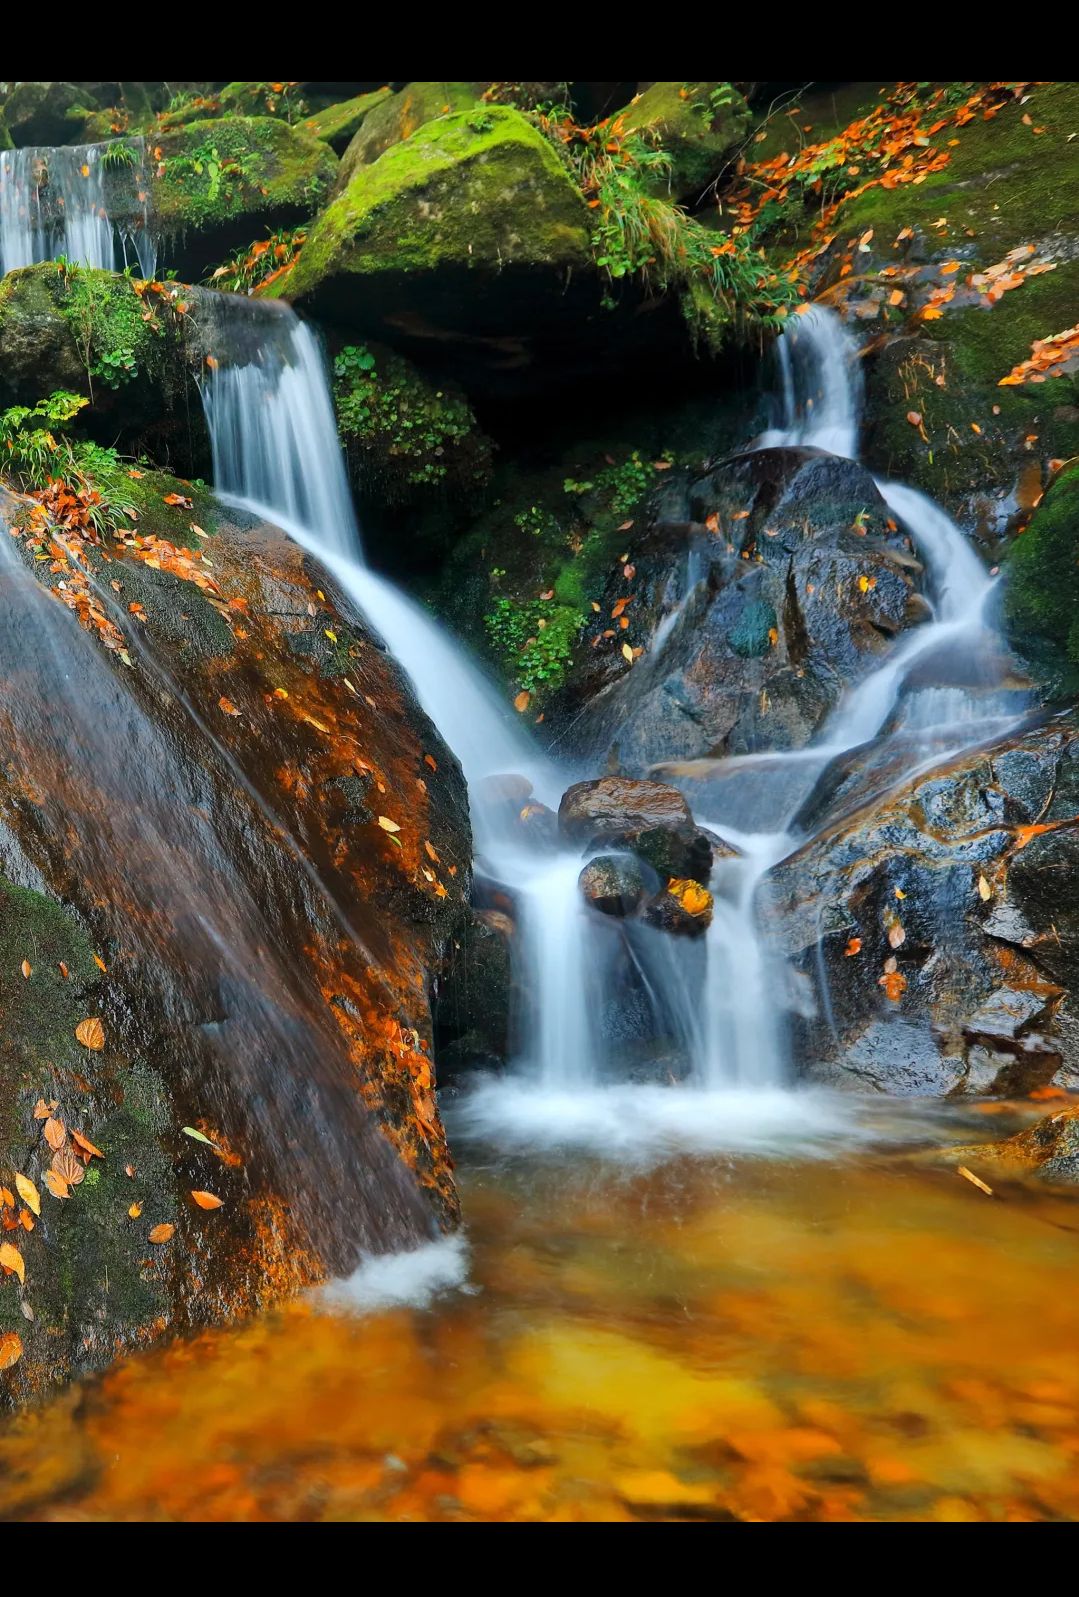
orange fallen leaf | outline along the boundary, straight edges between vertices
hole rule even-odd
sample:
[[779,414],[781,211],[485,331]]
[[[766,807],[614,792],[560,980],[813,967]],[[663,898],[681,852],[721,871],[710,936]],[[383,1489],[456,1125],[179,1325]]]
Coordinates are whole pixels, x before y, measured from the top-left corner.
[[424,754],[424,763],[429,767],[432,772],[437,772],[438,766],[434,758],[429,754]]
[[75,1029],[75,1037],[90,1050],[99,1051],[103,1049],[105,1044],[105,1037],[103,1025],[99,1018],[86,1018]]
[[131,1219],[138,1219],[141,1215],[143,1210],[143,1206],[141,1202],[137,1201],[131,1204],[127,1213]]
[[223,1206],[223,1201],[213,1193],[203,1190],[191,1190],[191,1197],[198,1206],[205,1210],[213,1210]]
[[531,701],[531,695],[526,691],[523,690],[516,695],[513,702],[515,710],[519,713],[523,713],[528,708]]
[[57,1151],[64,1146],[66,1138],[66,1129],[62,1121],[50,1116],[46,1121],[43,1129],[45,1138],[50,1147]]
[[14,1332],[0,1333],[0,1371],[10,1369],[18,1362],[23,1352],[23,1344],[18,1334]]
[[920,412],[912,410],[907,413],[906,419],[913,427],[920,427],[922,422],[922,416]]
[[844,950],[845,957],[852,957],[858,954],[861,950],[863,945],[861,937],[852,936],[849,940]]
[[218,701],[219,707],[225,714],[231,717],[238,717],[241,713],[231,701],[226,696],[221,696]]
[[104,1159],[105,1154],[80,1132],[76,1130],[71,1130],[71,1139],[90,1156]]
[[67,1146],[54,1153],[51,1163],[51,1170],[70,1187],[80,1185],[85,1176],[85,1171],[81,1162],[71,1147]]
[[148,1238],[149,1242],[155,1245],[160,1245],[169,1241],[175,1233],[175,1226],[168,1223],[162,1223],[153,1227],[149,1233]]
[[13,1244],[5,1243],[0,1244],[0,1265],[6,1272],[15,1274],[21,1283],[25,1284],[25,1266],[23,1258],[19,1250]]
[[29,979],[32,973],[32,968],[28,960],[24,958],[21,964],[21,972],[24,979]]
[[54,1170],[50,1169],[43,1173],[43,1181],[51,1195],[58,1199],[67,1199],[71,1196],[68,1183]]

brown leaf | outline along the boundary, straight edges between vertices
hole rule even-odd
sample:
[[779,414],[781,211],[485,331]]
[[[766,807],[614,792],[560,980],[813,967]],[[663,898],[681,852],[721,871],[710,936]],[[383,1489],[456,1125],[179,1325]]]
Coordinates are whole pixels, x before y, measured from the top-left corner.
[[241,713],[231,701],[227,697],[221,696],[218,701],[219,707],[226,715],[233,717],[238,717]]
[[223,1205],[223,1201],[213,1193],[203,1190],[191,1190],[191,1197],[198,1206],[205,1210],[217,1209]]
[[68,1199],[71,1195],[68,1183],[54,1170],[50,1169],[44,1172],[43,1179],[46,1187],[52,1196],[58,1199]]
[[55,1153],[51,1162],[51,1169],[57,1175],[69,1186],[76,1186],[82,1182],[85,1176],[85,1169],[75,1152],[68,1146]]
[[89,1049],[96,1051],[103,1049],[105,1044],[105,1035],[103,1025],[99,1018],[87,1018],[80,1022],[75,1031],[76,1038]]
[[25,1283],[25,1264],[21,1253],[12,1243],[0,1243],[0,1265],[5,1271],[15,1274],[21,1283]]
[[523,690],[516,695],[513,702],[515,710],[519,713],[523,713],[529,706],[531,699],[531,695],[526,691]]
[[105,1154],[91,1142],[80,1132],[72,1129],[71,1134],[72,1140],[91,1157],[105,1158]]
[[13,1332],[0,1333],[0,1371],[9,1369],[17,1363],[23,1352],[23,1344],[17,1333]]
[[43,1099],[39,1099],[36,1104],[33,1112],[33,1116],[35,1120],[49,1119],[50,1109]]
[[156,1245],[164,1244],[172,1238],[175,1232],[175,1226],[168,1223],[161,1223],[152,1228],[148,1237],[149,1242]]
[[63,1147],[66,1139],[66,1128],[62,1122],[50,1116],[46,1121],[43,1129],[46,1141],[54,1151]]

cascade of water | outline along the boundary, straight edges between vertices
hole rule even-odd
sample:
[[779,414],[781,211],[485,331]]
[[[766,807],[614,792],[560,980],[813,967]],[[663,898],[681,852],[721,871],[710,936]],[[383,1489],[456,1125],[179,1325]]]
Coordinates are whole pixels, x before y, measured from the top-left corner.
[[[0,274],[64,255],[73,264],[115,271],[127,263],[128,249],[133,251],[143,278],[153,278],[157,255],[149,226],[148,187],[141,172],[145,151],[141,137],[80,146],[28,147],[0,152]],[[129,186],[123,222],[111,220],[107,201],[110,184]],[[130,158],[110,158],[109,151],[128,150]]]
[[822,306],[813,306],[793,321],[777,344],[783,418],[781,427],[767,432],[758,440],[758,447],[805,445],[815,447],[840,456],[857,459],[862,382],[858,352],[837,315]]
[[[524,955],[535,981],[534,1022],[526,1056],[542,1080],[594,1079],[597,1064],[588,988],[590,929],[575,884],[582,860],[567,853],[543,861],[492,823],[482,788],[483,778],[510,771],[528,776],[537,799],[555,806],[563,785],[480,668],[422,607],[364,565],[322,354],[314,335],[286,305],[217,296],[222,341],[203,394],[213,451],[215,483],[222,498],[281,526],[320,560],[387,643],[413,685],[419,702],[461,761],[469,786],[480,865],[495,880],[511,885],[519,903]],[[238,361],[229,359],[229,321],[240,324]]]

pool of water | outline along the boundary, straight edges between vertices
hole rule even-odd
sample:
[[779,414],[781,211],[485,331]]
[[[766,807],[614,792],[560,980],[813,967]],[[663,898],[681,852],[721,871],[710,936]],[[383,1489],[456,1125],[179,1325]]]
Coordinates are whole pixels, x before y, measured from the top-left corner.
[[627,1159],[626,1106],[611,1099],[613,1145],[605,1146],[596,1105],[561,1138],[549,1129],[539,1151],[524,1151],[519,1103],[453,1111],[466,1232],[411,1257],[370,1262],[349,1282],[243,1325],[131,1358],[0,1429],[0,1516],[28,1519],[305,1520],[1034,1520],[1079,1518],[1079,1201],[1069,1192],[1009,1183],[987,1196],[936,1158],[937,1147],[1005,1134],[1039,1111],[994,1103],[952,1111],[816,1105],[811,1138],[774,1123],[767,1136],[700,1137],[682,1152],[669,1124],[646,1152]]

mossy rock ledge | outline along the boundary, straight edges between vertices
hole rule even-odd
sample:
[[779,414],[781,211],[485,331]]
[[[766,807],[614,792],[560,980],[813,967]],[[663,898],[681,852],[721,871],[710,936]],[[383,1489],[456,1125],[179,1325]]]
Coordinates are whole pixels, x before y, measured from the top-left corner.
[[521,114],[506,108],[488,107],[439,117],[362,168],[313,225],[294,269],[275,283],[270,293],[291,299],[306,310],[371,336],[382,336],[414,353],[460,364],[463,354],[478,370],[489,373],[529,366],[548,345],[573,344],[584,316],[599,315],[600,292],[590,249],[587,206],[551,146]]

